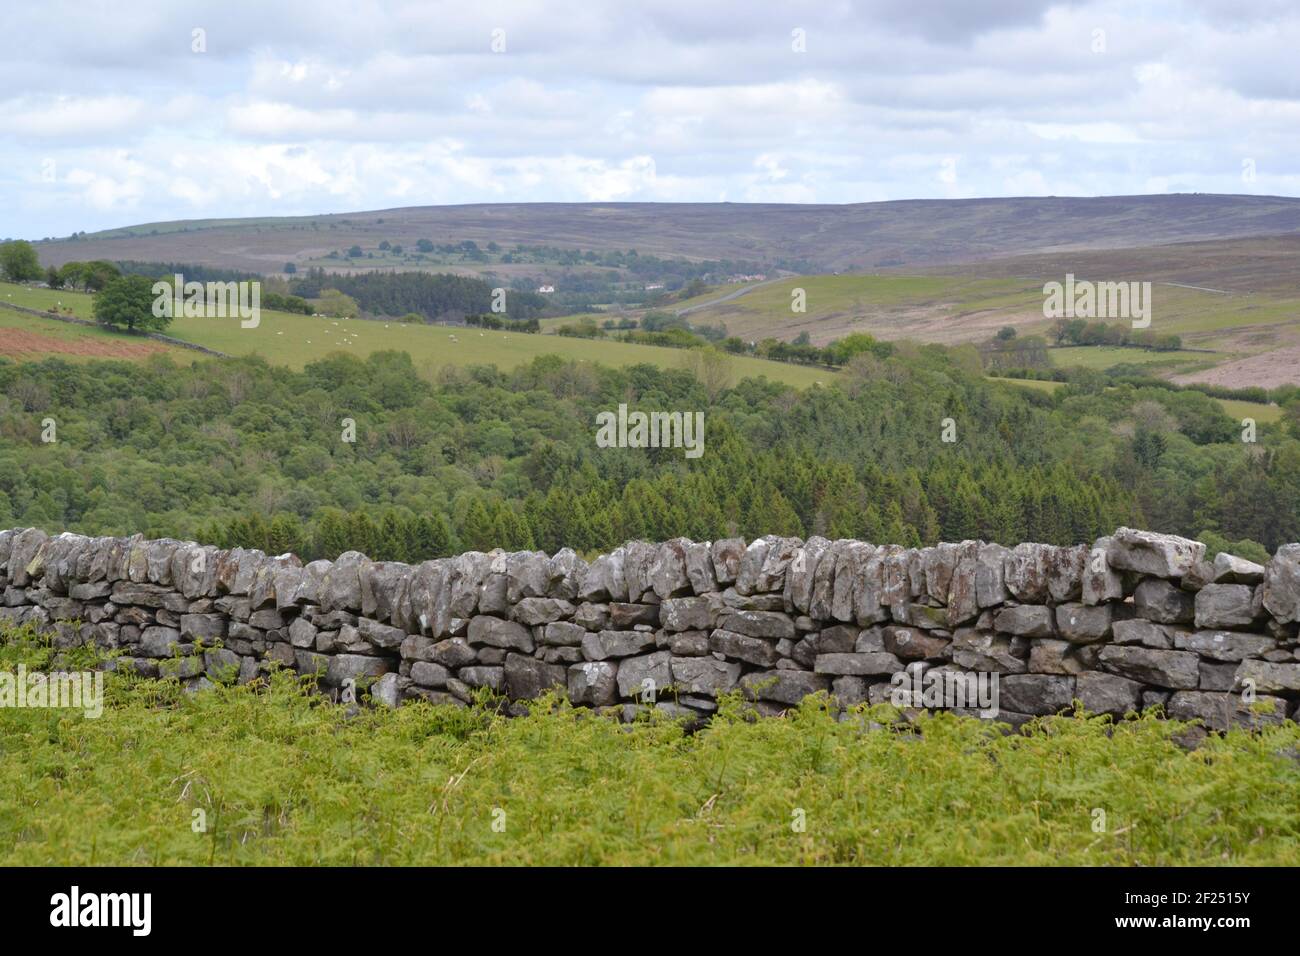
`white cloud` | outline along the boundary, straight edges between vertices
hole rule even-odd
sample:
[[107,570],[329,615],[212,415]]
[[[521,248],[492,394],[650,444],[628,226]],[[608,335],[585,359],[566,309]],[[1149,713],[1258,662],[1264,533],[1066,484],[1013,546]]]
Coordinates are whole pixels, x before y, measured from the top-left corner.
[[[180,217],[310,213],[441,202],[654,200],[844,202],[935,196],[1122,193],[1179,189],[1294,193],[1300,178],[1300,77],[1291,64],[1300,38],[1300,9],[1282,0],[1261,0],[1245,8],[1228,0],[1175,0],[1139,7],[1117,0],[1008,0],[934,8],[911,0],[794,0],[775,9],[742,0],[658,0],[632,5],[609,0],[499,0],[488,6],[416,0],[361,6],[341,0],[291,0],[256,10],[215,0],[179,7],[152,0],[112,8],[49,0],[7,11],[10,44],[0,77],[0,202],[6,230],[36,236]],[[1239,167],[1246,156],[1257,161],[1257,180],[1243,185]],[[208,53],[191,52],[190,30],[206,29]],[[807,29],[807,53],[789,48],[794,27]],[[490,52],[490,33],[506,30],[507,53]],[[1105,30],[1105,53],[1092,49],[1097,29]]]

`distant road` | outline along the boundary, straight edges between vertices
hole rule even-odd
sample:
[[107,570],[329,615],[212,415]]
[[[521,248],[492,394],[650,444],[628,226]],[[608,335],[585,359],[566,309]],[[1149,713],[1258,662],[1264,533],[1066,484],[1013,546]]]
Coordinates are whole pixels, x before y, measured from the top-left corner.
[[790,277],[786,276],[780,276],[740,288],[721,297],[701,303],[682,309],[676,310],[675,315],[681,316],[738,298],[758,288],[781,281]]
[[1211,293],[1231,296],[1237,294],[1233,292],[1205,287],[1197,286],[1184,283],[1170,281],[1162,283],[1165,285],[1199,291],[1203,291]]

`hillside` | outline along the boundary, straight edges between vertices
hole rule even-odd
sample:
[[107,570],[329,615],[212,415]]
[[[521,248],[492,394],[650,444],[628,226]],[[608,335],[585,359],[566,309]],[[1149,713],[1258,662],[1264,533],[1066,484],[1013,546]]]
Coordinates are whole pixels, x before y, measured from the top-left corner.
[[728,258],[775,262],[806,261],[815,272],[928,266],[1066,249],[1112,249],[1188,241],[1300,233],[1300,199],[1262,196],[1176,194],[1085,198],[1028,198],[903,201],[836,205],[696,203],[536,203],[413,207],[332,215],[146,223],[39,245],[44,264],[99,258],[189,263],[262,272],[278,272],[286,261],[312,261],[355,244],[374,249],[382,240],[411,245],[423,238],[435,242],[541,243],[578,249],[637,249],[640,253],[701,259]]
[[[686,368],[691,360],[687,350],[541,335],[381,321],[337,320],[264,310],[258,328],[244,329],[237,320],[178,317],[167,329],[167,335],[233,356],[260,356],[272,364],[298,369],[339,350],[362,358],[383,350],[407,351],[417,369],[430,378],[440,368],[490,364],[507,371],[545,354],[569,360],[622,368],[645,363],[665,369]],[[4,308],[3,303],[44,310],[58,303],[80,318],[91,318],[93,297],[84,293],[33,288],[0,282],[0,356],[23,360],[53,356],[64,358],[143,358],[159,352],[174,351],[178,360],[193,360],[193,354],[116,332],[73,325]],[[738,356],[729,359],[732,379],[762,377],[799,388],[834,379],[835,371]]]
[[[819,346],[856,330],[887,340],[908,339],[949,344],[985,341],[1003,326],[1014,326],[1020,334],[1048,331],[1053,321],[1044,318],[1042,285],[1070,274],[1095,280],[1153,282],[1153,331],[1181,336],[1183,351],[1155,353],[1132,349],[1070,348],[1051,351],[1056,364],[1103,368],[1122,363],[1153,364],[1181,382],[1199,381],[1236,387],[1250,384],[1267,388],[1300,380],[1300,236],[1287,236],[1031,255],[932,269],[923,274],[880,273],[791,277],[765,283],[723,302],[715,293],[680,304],[694,324],[725,324],[729,333],[753,340],[768,337],[790,340],[804,332]],[[795,289],[805,290],[807,312],[791,312],[791,297]]]

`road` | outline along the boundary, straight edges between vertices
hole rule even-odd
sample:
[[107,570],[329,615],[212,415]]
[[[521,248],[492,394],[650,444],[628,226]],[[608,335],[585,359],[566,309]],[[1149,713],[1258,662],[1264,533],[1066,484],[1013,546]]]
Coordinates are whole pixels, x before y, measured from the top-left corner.
[[743,287],[718,298],[674,311],[676,316],[681,316],[736,299],[754,290],[789,278],[788,276],[779,276],[774,278]]

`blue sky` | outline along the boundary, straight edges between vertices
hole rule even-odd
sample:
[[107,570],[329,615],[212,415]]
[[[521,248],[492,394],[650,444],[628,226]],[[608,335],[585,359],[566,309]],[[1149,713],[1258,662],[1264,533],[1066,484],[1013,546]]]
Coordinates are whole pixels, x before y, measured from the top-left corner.
[[0,235],[38,238],[154,220],[331,212],[428,204],[507,201],[616,201],[855,202],[911,198],[1207,192],[1300,195],[1300,5],[1280,0],[1093,3],[995,2],[706,2],[386,3],[370,2],[70,3],[49,0],[6,9],[6,57],[0,70]]

